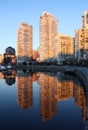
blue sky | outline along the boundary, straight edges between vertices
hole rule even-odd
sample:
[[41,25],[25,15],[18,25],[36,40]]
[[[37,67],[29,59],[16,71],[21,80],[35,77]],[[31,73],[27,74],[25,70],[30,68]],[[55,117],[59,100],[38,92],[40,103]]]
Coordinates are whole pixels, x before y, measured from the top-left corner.
[[39,45],[39,23],[40,15],[41,17],[43,11],[46,11],[54,15],[59,22],[58,23],[58,32],[65,34],[67,34],[74,37],[75,35],[74,30],[79,29],[82,25],[82,21],[81,17],[83,14],[84,10],[88,10],[88,0],[0,0],[0,54],[3,54],[8,46],[11,46],[15,48],[16,49],[17,38],[17,34],[18,26],[21,22],[26,22],[31,25],[33,26],[33,48],[36,49]]

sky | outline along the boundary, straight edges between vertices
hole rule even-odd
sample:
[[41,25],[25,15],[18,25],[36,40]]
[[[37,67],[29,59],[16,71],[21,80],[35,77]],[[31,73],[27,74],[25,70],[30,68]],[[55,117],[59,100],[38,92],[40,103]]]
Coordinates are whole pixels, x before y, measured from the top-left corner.
[[83,15],[84,11],[84,10],[88,10],[88,0],[0,0],[0,54],[1,54],[5,53],[5,49],[10,46],[16,49],[17,49],[17,33],[18,27],[20,23],[25,22],[32,26],[33,28],[33,49],[35,49],[36,50],[39,46],[39,23],[40,17],[44,11],[46,11],[54,15],[55,17],[58,21],[58,32],[69,35],[73,37],[75,36],[75,30],[76,30],[82,27],[82,20],[81,16]]

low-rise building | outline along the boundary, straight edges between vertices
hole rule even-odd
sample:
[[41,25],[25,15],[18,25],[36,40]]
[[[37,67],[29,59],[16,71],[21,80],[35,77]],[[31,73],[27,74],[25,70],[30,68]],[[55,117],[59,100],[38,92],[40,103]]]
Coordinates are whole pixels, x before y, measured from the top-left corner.
[[56,49],[56,54],[55,54],[59,63],[64,62],[62,61],[67,61],[68,59],[68,61],[72,59],[74,56],[74,38],[68,35],[63,34],[59,33],[58,36],[58,43]]

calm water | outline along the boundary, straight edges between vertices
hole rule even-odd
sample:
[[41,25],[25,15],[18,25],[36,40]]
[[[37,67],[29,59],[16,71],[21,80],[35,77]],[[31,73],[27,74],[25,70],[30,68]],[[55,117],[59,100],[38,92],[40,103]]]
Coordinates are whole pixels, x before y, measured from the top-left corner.
[[48,130],[85,130],[86,125],[86,99],[85,92],[82,86],[77,79],[68,75],[64,75],[63,73],[52,74],[54,73],[32,73],[20,71],[16,72],[14,70],[12,71],[7,73],[7,72],[0,73],[0,130],[20,130],[18,129],[27,130],[43,130],[41,129]]

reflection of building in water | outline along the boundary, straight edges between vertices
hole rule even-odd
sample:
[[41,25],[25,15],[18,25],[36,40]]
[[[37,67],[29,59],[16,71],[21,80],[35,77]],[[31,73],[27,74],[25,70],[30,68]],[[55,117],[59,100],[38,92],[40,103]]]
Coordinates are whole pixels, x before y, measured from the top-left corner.
[[69,80],[65,80],[59,81],[58,79],[57,84],[57,92],[58,94],[57,95],[58,101],[63,100],[69,99],[69,98],[73,97],[73,91],[74,85],[73,81]]
[[55,78],[50,76],[50,77],[46,75],[42,74],[40,74],[39,77],[38,82],[40,86],[40,112],[43,120],[45,120],[45,121],[51,118],[56,114],[57,110],[57,99],[55,97],[57,93],[56,82]]
[[8,72],[4,73],[4,79],[5,79],[7,84],[10,85],[14,84],[15,82],[16,75],[16,71],[14,70],[10,70],[12,71],[6,71]]
[[1,71],[0,73],[0,79],[3,79],[4,77],[3,73]]
[[18,100],[17,98],[19,106],[19,107],[24,110],[25,109],[26,109],[32,106],[32,77],[31,76],[27,76],[23,77],[25,76],[19,76],[18,74],[17,81],[17,92]]
[[86,117],[86,97],[84,91],[85,90],[81,87],[77,85],[75,88],[74,92],[75,91],[74,93],[75,99],[76,106],[77,105],[81,108],[82,112],[82,116],[84,119],[85,121]]
[[15,78],[6,78],[6,82],[9,86],[15,83]]
[[76,80],[72,79],[70,78],[72,77],[67,77],[70,79],[67,80],[65,76],[64,79],[58,80],[57,84],[58,92],[57,91],[58,95],[58,101],[68,99],[72,97],[76,98],[75,99],[75,103],[81,108],[82,112],[82,116],[84,119],[85,121],[86,115],[86,99],[84,89],[81,87],[79,82],[75,79]]
[[33,51],[33,60],[37,60],[38,58],[38,51],[34,50]]
[[37,78],[37,73],[33,73],[32,78],[33,83],[35,81],[37,81],[38,77]]
[[57,102],[60,101],[66,100],[70,98],[75,98],[75,102],[82,110],[82,115],[85,121],[86,115],[86,100],[85,93],[83,89],[79,84],[79,82],[75,80],[71,77],[69,77],[65,76],[62,79],[61,75],[57,78],[45,75],[45,74],[40,73],[39,75],[38,73],[38,82],[40,86],[40,112],[43,120],[47,120],[53,117],[57,111]]

